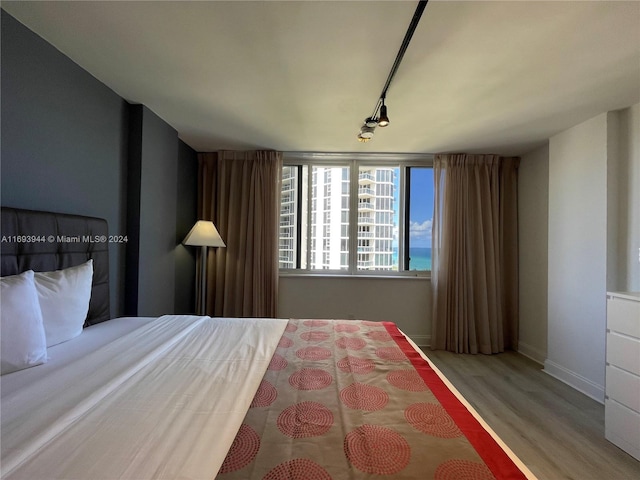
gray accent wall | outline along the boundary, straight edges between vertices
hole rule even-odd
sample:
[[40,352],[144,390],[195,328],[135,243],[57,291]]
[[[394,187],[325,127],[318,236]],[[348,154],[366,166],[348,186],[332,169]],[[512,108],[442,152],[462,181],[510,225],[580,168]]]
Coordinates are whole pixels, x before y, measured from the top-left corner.
[[126,315],[157,316],[174,312],[177,184],[178,144],[177,132],[145,106],[132,104],[130,117],[129,160],[129,185],[127,227],[133,235],[127,256],[127,266],[133,266],[127,274],[125,311]]
[[[127,235],[128,243],[110,243],[110,284],[112,317],[128,313],[155,315],[193,312],[195,262],[193,253],[186,251],[179,241],[186,224],[195,222],[197,161],[195,152],[179,140],[176,131],[148,108],[140,105],[131,105],[51,45],[2,10],[1,17],[1,117],[0,202],[3,206],[70,213],[102,217],[108,221],[110,235]],[[134,295],[124,288],[133,286]]]
[[[3,10],[1,16],[1,158],[0,168],[1,186],[0,203],[5,206],[103,217],[108,221],[110,234],[125,234],[125,183],[128,130],[128,103]],[[123,298],[125,244],[110,244],[110,283],[112,316],[122,312]]]
[[175,254],[175,266],[176,270],[175,283],[175,314],[195,314],[195,299],[196,251],[197,247],[185,247],[181,243],[195,223],[197,219],[197,193],[198,162],[196,152],[180,140],[178,154],[177,185],[176,221]]

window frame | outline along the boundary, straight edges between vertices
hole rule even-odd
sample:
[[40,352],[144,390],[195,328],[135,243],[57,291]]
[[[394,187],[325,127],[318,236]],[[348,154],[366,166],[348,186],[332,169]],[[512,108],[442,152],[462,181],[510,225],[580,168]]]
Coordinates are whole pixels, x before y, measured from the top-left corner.
[[[298,166],[299,182],[297,193],[298,205],[303,206],[302,167],[349,167],[349,204],[348,249],[349,260],[347,269],[319,269],[301,268],[302,254],[306,253],[306,266],[311,264],[311,221],[307,221],[307,226],[302,225],[302,212],[298,212],[298,220],[296,226],[298,232],[296,246],[300,253],[296,259],[296,268],[279,268],[279,276],[379,277],[387,278],[396,277],[410,277],[431,278],[431,270],[404,270],[408,255],[406,250],[410,233],[409,228],[410,223],[407,214],[407,208],[409,189],[407,172],[409,167],[433,168],[434,154],[342,153],[283,152],[283,167]],[[358,270],[357,266],[358,250],[358,216],[359,168],[368,166],[373,168],[388,167],[399,168],[398,193],[398,270]],[[307,196],[312,190],[312,177],[310,169],[305,190]],[[305,215],[307,219],[311,219],[312,202],[308,200]],[[307,247],[303,249],[302,228],[306,228]]]

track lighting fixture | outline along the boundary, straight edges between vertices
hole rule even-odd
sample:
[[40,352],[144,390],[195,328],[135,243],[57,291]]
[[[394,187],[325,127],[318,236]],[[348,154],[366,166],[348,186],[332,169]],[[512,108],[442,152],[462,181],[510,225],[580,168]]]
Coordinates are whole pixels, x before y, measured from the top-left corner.
[[370,117],[365,120],[364,125],[368,127],[374,128],[378,125],[378,121],[374,118]]
[[378,121],[378,125],[381,127],[385,127],[389,125],[389,119],[387,113],[387,108],[385,104],[384,103],[384,99],[382,99],[382,104],[380,110],[380,115]]
[[[373,137],[375,129],[375,125],[377,125],[378,124],[372,121],[367,123],[366,123],[362,126],[360,131],[358,135],[358,140],[361,142],[367,142]],[[368,125],[373,124],[373,127]]]
[[367,142],[373,137],[374,131],[376,126],[385,127],[389,125],[389,119],[385,102],[387,91],[407,49],[410,41],[425,8],[429,0],[420,0],[404,38],[381,94],[377,102],[372,115],[366,119],[357,136],[359,142]]
[[375,129],[378,124],[378,121],[372,117],[368,117],[370,118],[365,119],[364,123],[359,132],[357,136],[359,142],[366,142],[370,140],[373,136]]

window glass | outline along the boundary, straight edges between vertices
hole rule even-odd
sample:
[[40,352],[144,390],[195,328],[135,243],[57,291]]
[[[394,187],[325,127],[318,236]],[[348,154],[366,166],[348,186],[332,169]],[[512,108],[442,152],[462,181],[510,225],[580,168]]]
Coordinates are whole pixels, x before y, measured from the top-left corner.
[[409,182],[409,196],[407,204],[409,219],[409,261],[408,270],[431,270],[432,224],[434,196],[433,185],[433,169],[422,167],[410,167],[408,172]]
[[312,191],[324,193],[324,202],[312,203],[311,217],[312,221],[312,243],[314,239],[314,232],[320,231],[324,232],[323,242],[316,242],[311,244],[317,246],[321,245],[322,249],[314,248],[310,249],[309,270],[345,270],[349,269],[348,252],[342,247],[348,244],[349,235],[348,228],[348,215],[344,221],[343,211],[349,209],[349,191],[344,192],[343,183],[349,184],[349,166],[312,166]]
[[397,208],[397,193],[399,173],[399,167],[375,166],[360,166],[358,172],[358,222],[357,226],[358,236],[358,259],[357,270],[398,270],[398,260],[397,249],[393,248],[394,241],[397,245],[397,239],[394,233],[398,231],[399,214]]
[[279,267],[282,269],[292,269],[297,267],[296,261],[297,257],[296,242],[297,244],[298,206],[297,196],[299,179],[297,166],[284,166],[282,170],[281,198],[280,221],[279,236],[280,234],[279,249]]
[[353,273],[394,272],[411,270],[426,271],[431,270],[431,227],[433,207],[433,172],[431,166],[392,165],[380,163],[367,164],[358,160],[346,160],[337,164],[324,165],[309,163],[284,166],[282,172],[282,189],[280,215],[280,269],[307,271],[329,270]]

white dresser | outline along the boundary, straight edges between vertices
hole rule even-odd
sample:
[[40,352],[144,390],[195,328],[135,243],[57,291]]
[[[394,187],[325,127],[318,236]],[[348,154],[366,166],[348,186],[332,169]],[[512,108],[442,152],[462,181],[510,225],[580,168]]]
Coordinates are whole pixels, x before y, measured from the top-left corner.
[[607,299],[607,328],[605,406],[605,437],[610,441],[640,461],[640,292],[609,292]]

